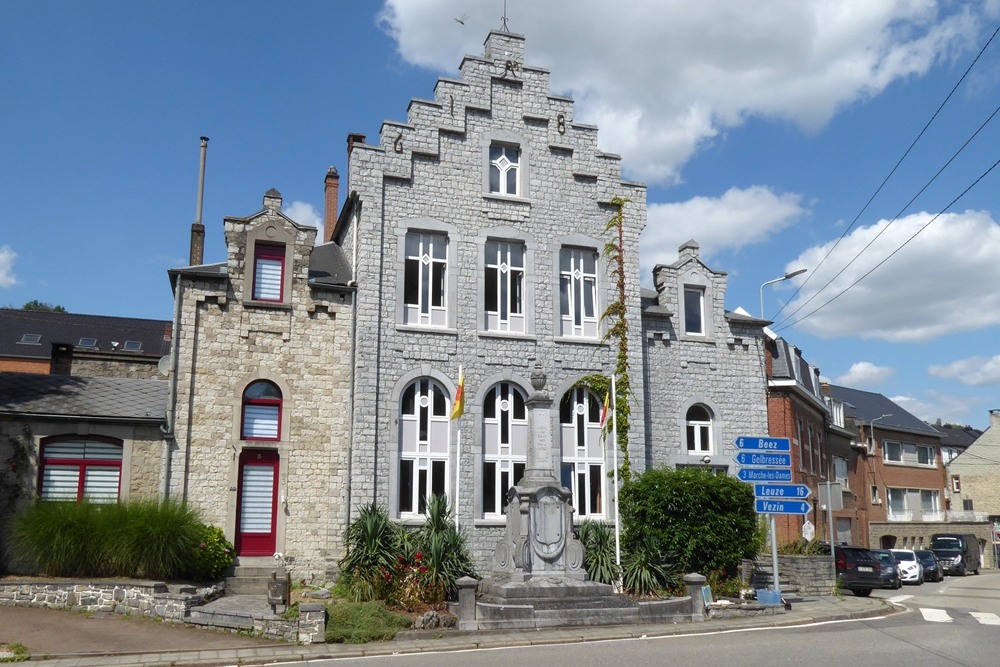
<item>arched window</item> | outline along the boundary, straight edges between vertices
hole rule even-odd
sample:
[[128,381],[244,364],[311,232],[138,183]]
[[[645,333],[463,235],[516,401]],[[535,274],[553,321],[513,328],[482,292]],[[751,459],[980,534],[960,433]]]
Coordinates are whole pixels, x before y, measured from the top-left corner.
[[402,393],[400,408],[399,428],[400,450],[398,495],[399,515],[410,515],[424,513],[427,499],[433,495],[447,495],[450,427],[450,402],[441,386],[430,378],[420,378],[407,386]]
[[118,500],[120,488],[122,457],[122,444],[119,440],[75,437],[54,437],[41,440],[41,468],[39,498],[46,501],[75,501],[86,500],[90,502],[113,503]]
[[243,394],[242,403],[241,440],[253,440],[276,441],[281,439],[281,428],[282,395],[280,390],[274,383],[264,380],[258,380],[248,385]]
[[686,417],[687,448],[690,453],[713,453],[712,425],[712,416],[708,408],[703,405],[698,404],[690,407],[687,412]]
[[604,495],[606,479],[604,449],[602,443],[600,418],[602,403],[595,394],[583,388],[575,388],[564,394],[560,406],[560,433],[562,460],[561,465],[562,484],[572,490],[574,507],[577,517],[600,517],[605,514]]
[[483,453],[482,498],[484,515],[498,515],[506,513],[509,489],[520,481],[525,469],[528,435],[528,427],[524,395],[519,388],[508,382],[500,382],[487,392],[483,406]]

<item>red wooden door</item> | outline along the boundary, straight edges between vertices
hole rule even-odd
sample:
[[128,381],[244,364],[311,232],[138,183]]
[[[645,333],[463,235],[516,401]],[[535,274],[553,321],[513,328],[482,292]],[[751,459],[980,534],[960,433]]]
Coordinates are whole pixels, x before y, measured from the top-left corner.
[[235,547],[239,556],[272,556],[276,551],[276,523],[279,456],[275,450],[245,450],[240,457],[236,541]]

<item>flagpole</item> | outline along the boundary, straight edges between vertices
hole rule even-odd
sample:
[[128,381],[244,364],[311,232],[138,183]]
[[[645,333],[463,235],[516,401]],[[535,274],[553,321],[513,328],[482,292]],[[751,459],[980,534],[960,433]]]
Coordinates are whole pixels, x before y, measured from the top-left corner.
[[[460,506],[461,470],[461,413],[457,421],[457,438],[456,443],[457,455],[455,479],[456,483],[455,490],[455,501],[454,506],[455,524],[456,532],[459,527]],[[458,400],[464,401],[464,378],[462,365],[459,365],[459,379],[460,387],[459,391],[463,392],[461,396],[457,396]]]
[[614,407],[612,411],[613,455],[614,466],[613,471],[614,497],[615,531],[616,578],[615,585],[617,592],[622,592],[621,569],[620,528],[619,498],[617,443],[617,406],[616,383],[616,376],[614,373],[611,378],[611,394],[614,400]]

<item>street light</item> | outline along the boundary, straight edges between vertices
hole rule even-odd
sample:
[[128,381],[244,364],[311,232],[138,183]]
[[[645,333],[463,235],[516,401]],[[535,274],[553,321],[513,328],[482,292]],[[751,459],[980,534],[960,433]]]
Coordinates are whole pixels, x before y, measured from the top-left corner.
[[767,281],[760,286],[760,315],[761,319],[764,319],[764,302],[763,291],[766,286],[779,282],[784,281],[804,273],[809,269],[803,268],[785,274],[784,276]]
[[894,416],[890,413],[891,414],[884,414],[878,417],[871,419],[869,423],[870,437],[871,438],[870,453],[874,453],[875,442],[874,433],[874,423],[878,421],[888,417]]

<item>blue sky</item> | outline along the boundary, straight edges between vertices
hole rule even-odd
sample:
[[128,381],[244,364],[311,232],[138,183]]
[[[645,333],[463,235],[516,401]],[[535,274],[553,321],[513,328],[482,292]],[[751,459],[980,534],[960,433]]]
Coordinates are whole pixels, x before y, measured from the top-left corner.
[[[506,0],[509,30],[526,36],[526,62],[551,69],[553,92],[575,98],[575,121],[598,124],[601,148],[622,155],[627,178],[648,182],[649,217],[641,240],[642,281],[648,285],[652,265],[673,260],[680,242],[698,240],[706,264],[730,274],[726,306],[758,314],[761,284],[796,268],[810,269],[802,277],[765,288],[765,312],[777,329],[833,382],[885,394],[919,417],[986,427],[989,409],[1000,408],[1000,172],[1000,117],[986,123],[1000,102],[1000,37],[995,38],[881,191],[867,204],[1000,24],[1000,0],[669,1]],[[344,168],[348,132],[377,137],[382,120],[404,120],[410,98],[430,98],[438,76],[454,77],[463,54],[480,55],[487,30],[501,28],[504,0],[417,0],[381,2],[190,2],[7,0],[0,9],[0,176],[7,192],[0,218],[0,304],[20,305],[32,299],[61,304],[72,312],[170,319],[171,297],[166,270],[186,263],[189,228],[195,217],[200,135],[210,136],[205,194],[206,262],[223,260],[222,218],[259,211],[263,191],[276,186],[292,218],[313,225],[321,214],[325,169]],[[919,192],[985,121],[985,127],[924,192]]]

